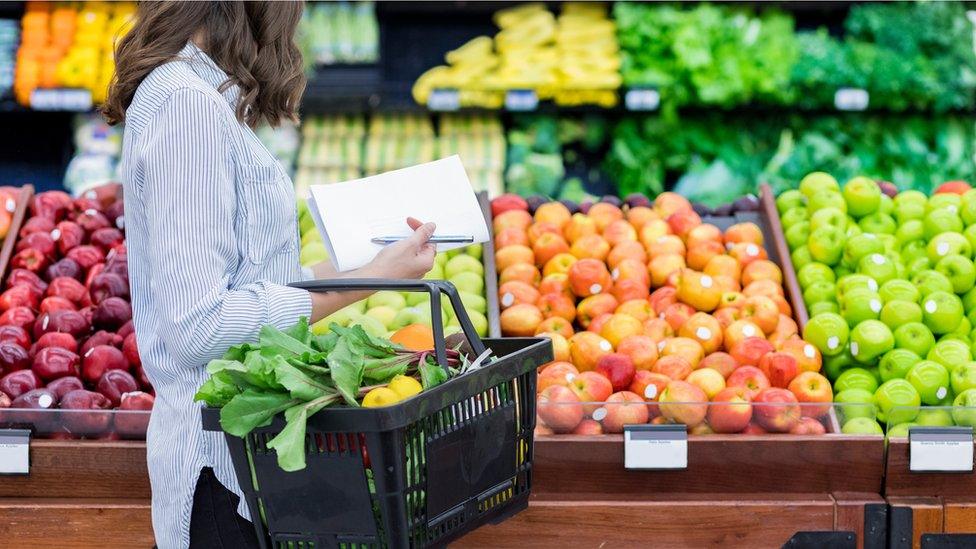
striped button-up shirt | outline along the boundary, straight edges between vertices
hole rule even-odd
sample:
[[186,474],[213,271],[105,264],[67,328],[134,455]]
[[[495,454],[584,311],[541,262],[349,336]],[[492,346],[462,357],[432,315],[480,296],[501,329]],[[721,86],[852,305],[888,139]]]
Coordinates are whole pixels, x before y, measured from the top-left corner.
[[[126,113],[122,159],[129,269],[135,330],[144,368],[157,393],[147,436],[148,461],[152,490],[152,519],[157,545],[162,549],[188,546],[193,492],[201,467],[212,466],[220,482],[240,496],[240,492],[223,435],[201,431],[201,404],[193,402],[193,395],[206,378],[205,365],[236,343],[255,340],[262,324],[272,324],[284,329],[311,313],[310,294],[284,285],[305,278],[298,259],[299,245],[294,194],[290,179],[252,131],[235,118],[236,89],[217,90],[228,76],[197,47],[189,43],[175,60],[160,66],[144,79]],[[243,500],[238,510],[247,517]]]

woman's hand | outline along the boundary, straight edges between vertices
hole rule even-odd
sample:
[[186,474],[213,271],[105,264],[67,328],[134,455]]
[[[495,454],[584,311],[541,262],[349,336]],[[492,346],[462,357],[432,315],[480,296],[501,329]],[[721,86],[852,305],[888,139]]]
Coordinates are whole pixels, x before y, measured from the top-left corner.
[[436,250],[435,245],[428,242],[435,232],[435,223],[423,223],[413,218],[408,218],[407,223],[414,232],[410,237],[384,247],[370,263],[362,268],[367,277],[393,279],[420,279],[432,268]]

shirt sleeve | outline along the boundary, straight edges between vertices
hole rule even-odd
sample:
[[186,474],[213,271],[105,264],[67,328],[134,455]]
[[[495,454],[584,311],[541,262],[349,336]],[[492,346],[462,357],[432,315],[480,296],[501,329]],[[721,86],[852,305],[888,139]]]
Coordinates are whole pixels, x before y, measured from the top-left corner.
[[237,213],[234,167],[227,122],[213,98],[198,90],[185,89],[175,92],[160,108],[146,132],[141,149],[142,168],[144,173],[141,195],[146,208],[149,249],[141,251],[148,255],[151,272],[151,297],[159,318],[160,338],[171,355],[183,366],[196,367],[220,356],[232,345],[255,340],[262,325],[271,324],[283,329],[295,324],[301,316],[311,316],[311,295],[307,291],[265,281],[230,288],[240,260],[235,221]]

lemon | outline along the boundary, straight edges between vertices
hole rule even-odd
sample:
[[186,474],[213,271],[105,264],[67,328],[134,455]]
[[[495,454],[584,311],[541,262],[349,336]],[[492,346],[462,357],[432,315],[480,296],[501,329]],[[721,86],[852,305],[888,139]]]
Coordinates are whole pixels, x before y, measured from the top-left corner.
[[366,408],[370,408],[388,406],[396,403],[401,400],[401,396],[389,388],[384,387],[380,387],[371,390],[365,395],[362,402],[362,406]]
[[419,393],[423,390],[421,383],[409,376],[398,375],[391,380],[388,385],[389,389],[396,393],[401,400],[408,398]]

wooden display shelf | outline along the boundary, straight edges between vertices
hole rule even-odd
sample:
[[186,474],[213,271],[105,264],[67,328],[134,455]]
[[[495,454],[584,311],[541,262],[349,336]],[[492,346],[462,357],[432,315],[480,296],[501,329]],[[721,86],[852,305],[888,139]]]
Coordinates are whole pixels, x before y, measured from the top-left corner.
[[909,444],[907,439],[890,439],[886,459],[885,492],[891,511],[891,548],[896,549],[921,548],[926,545],[926,537],[950,535],[950,540],[954,536],[964,535],[969,536],[965,541],[959,538],[955,538],[956,547],[974,546],[969,544],[976,544],[976,473],[914,473],[909,470]]
[[28,547],[41,549],[52,548],[64,549],[75,548],[134,548],[147,549],[154,546],[154,538],[151,524],[150,501],[120,498],[93,499],[17,498],[0,498],[0,539],[4,540],[3,545],[11,548]]
[[760,207],[769,226],[769,232],[763,234],[767,237],[765,243],[768,253],[772,256],[774,249],[783,275],[783,283],[787,298],[793,308],[793,317],[796,322],[801,334],[809,318],[796,273],[775,202],[775,197],[771,188],[768,184],[761,184],[760,189]]

